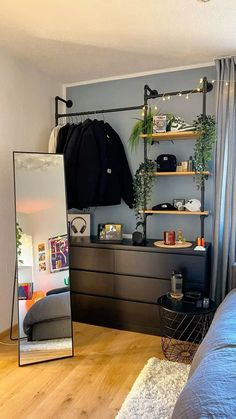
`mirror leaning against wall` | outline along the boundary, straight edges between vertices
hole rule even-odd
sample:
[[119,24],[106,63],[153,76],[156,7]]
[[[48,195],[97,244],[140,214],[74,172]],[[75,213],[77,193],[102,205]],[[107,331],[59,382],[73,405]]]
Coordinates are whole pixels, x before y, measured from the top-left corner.
[[18,307],[19,364],[19,366],[56,359],[73,356],[73,344],[69,280],[68,241],[64,165],[63,155],[37,153],[13,152],[15,189],[17,268],[16,272]]

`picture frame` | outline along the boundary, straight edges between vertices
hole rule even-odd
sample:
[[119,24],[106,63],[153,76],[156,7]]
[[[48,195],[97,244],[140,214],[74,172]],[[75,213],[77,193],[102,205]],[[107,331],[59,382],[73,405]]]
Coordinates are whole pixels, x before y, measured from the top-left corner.
[[181,198],[179,199],[173,199],[173,206],[179,211],[184,211],[185,209],[184,204],[185,206],[186,200]]
[[50,272],[52,273],[61,271],[66,270],[69,268],[68,249],[68,239],[67,235],[61,235],[63,236],[58,236],[51,238],[50,237],[48,241],[49,243],[49,252],[50,268]]
[[98,235],[97,237],[99,241],[121,242],[123,238],[122,233],[122,224],[112,223],[103,223],[105,224],[100,223],[99,225],[98,223]]

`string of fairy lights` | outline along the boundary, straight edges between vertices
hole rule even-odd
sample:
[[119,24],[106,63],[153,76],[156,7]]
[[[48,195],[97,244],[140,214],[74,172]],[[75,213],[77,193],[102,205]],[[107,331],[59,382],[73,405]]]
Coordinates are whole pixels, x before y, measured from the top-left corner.
[[[162,101],[171,100],[171,97],[172,96],[175,97],[185,97],[186,100],[189,100],[190,96],[193,92],[196,92],[196,90],[200,92],[202,88],[203,80],[203,78],[200,78],[198,87],[194,88],[193,90],[186,94],[185,94],[181,91],[180,91],[174,95],[173,95],[170,96],[168,93],[163,93],[157,100],[153,108],[156,112],[158,109],[157,102],[159,103],[162,99]],[[228,87],[231,82],[230,82],[227,80],[220,80],[212,79],[210,82],[213,84],[217,82],[223,82],[226,87]],[[145,107],[143,107],[143,109],[141,113],[142,116],[144,116],[144,111]]]

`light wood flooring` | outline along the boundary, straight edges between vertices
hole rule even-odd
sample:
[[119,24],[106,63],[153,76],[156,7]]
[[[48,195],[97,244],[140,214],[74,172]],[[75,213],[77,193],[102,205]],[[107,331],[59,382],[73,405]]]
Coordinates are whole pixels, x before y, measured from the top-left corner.
[[[114,418],[121,406],[133,383],[149,358],[154,356],[160,358],[164,358],[161,352],[160,337],[76,323],[74,329],[75,357],[66,359],[22,367],[17,367],[17,345],[7,346],[0,344],[0,419],[17,419],[26,418],[39,419],[83,418],[100,419]],[[6,342],[10,342],[6,337],[0,340]]]

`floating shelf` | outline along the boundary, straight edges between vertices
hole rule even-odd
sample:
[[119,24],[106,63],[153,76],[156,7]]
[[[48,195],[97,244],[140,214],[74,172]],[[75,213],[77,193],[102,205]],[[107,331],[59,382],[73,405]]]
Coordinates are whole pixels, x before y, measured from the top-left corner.
[[208,171],[204,171],[200,173],[197,173],[193,171],[189,172],[148,172],[151,174],[152,173],[153,176],[195,176],[197,174],[209,175],[212,174]]
[[144,139],[148,138],[152,138],[153,141],[163,141],[168,140],[166,141],[175,140],[192,140],[197,138],[198,136],[197,132],[195,131],[190,131],[182,132],[176,131],[176,132],[171,131],[169,132],[162,133],[144,134],[140,135],[140,138]]
[[177,211],[165,210],[147,210],[143,211],[139,211],[139,213],[152,214],[160,214],[167,215],[165,214],[176,215],[202,215],[207,216],[209,215],[209,211],[181,211],[175,210]]

